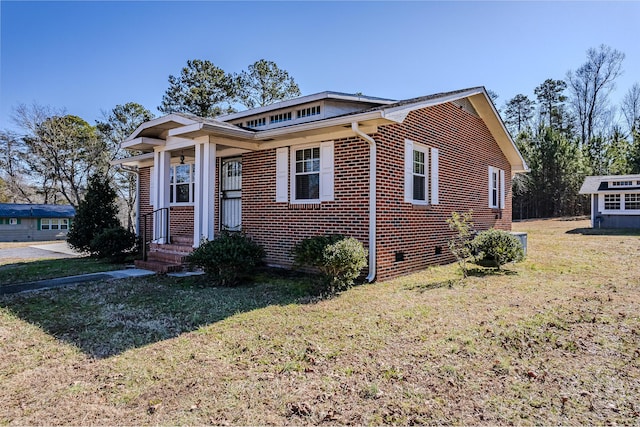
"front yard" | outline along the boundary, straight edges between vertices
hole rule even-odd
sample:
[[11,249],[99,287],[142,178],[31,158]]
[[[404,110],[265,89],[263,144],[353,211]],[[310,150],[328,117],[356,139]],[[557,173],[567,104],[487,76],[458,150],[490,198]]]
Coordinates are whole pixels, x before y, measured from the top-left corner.
[[546,220],[514,224],[515,229],[529,232],[529,258],[498,275],[479,270],[460,286],[456,265],[434,268],[392,281],[360,286],[325,301],[309,296],[305,278],[265,276],[254,286],[235,288],[201,288],[197,279],[149,278],[102,282],[60,290],[0,297],[0,424],[106,424],[111,425],[198,424],[640,424],[640,233],[585,233],[586,221]]

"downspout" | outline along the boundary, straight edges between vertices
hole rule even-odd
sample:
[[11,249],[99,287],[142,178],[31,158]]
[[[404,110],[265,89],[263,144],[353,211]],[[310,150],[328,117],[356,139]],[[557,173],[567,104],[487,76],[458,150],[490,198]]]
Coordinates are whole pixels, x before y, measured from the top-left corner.
[[140,193],[139,195],[140,187],[140,173],[138,167],[128,167],[124,165],[118,165],[120,169],[126,172],[132,173],[136,175],[136,219],[135,232],[137,237],[140,237]]
[[370,136],[360,130],[358,122],[352,122],[351,127],[355,134],[364,140],[368,142],[370,150],[370,172],[369,176],[370,184],[369,211],[370,214],[369,219],[369,272],[366,280],[370,283],[374,281],[376,276],[376,190],[376,141]]

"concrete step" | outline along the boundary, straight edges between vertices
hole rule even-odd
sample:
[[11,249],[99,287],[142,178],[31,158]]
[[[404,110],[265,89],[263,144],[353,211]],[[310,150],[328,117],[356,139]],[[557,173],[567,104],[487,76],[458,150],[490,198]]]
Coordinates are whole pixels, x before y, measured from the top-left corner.
[[167,263],[159,261],[150,260],[146,261],[140,260],[135,260],[135,266],[138,268],[153,271],[160,274],[172,273],[173,272],[178,272],[182,270],[182,264],[172,263]]

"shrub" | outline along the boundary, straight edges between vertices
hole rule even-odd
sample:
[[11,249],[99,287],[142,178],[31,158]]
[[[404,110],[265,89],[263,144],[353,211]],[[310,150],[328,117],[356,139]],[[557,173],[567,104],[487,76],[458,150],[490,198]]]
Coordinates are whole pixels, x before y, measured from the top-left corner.
[[200,267],[217,283],[224,286],[231,286],[239,284],[243,280],[250,278],[255,268],[261,264],[265,255],[264,249],[244,234],[233,232],[224,231],[212,241],[203,240],[200,246],[188,256],[187,261],[192,265]]
[[501,266],[509,262],[517,262],[524,259],[524,251],[520,242],[517,237],[506,231],[494,229],[490,229],[479,233],[472,242],[472,245],[477,254],[475,257],[475,262],[484,265],[492,266],[500,270]]
[[120,222],[117,217],[118,210],[116,204],[117,194],[105,176],[97,174],[89,178],[87,192],[84,200],[80,201],[74,218],[67,236],[67,240],[70,246],[75,249],[84,252],[92,252],[91,245],[92,240],[99,234],[106,229],[115,228],[120,226]]
[[134,253],[137,247],[137,239],[134,233],[120,226],[104,230],[95,236],[90,243],[90,252],[99,258],[106,258],[113,262],[123,262],[127,256]]
[[367,264],[368,251],[364,247],[361,242],[353,238],[347,238],[341,234],[332,235],[316,236],[304,239],[296,244],[292,250],[296,266],[304,265],[316,268],[323,274],[325,290],[331,293],[348,288],[353,285],[354,280],[358,277],[361,271]]
[[449,240],[448,245],[449,249],[456,259],[462,271],[464,278],[468,277],[467,260],[472,254],[472,243],[474,231],[473,229],[474,225],[472,221],[472,209],[471,211],[461,214],[454,211],[449,219],[446,220],[449,225],[450,229],[457,233]]

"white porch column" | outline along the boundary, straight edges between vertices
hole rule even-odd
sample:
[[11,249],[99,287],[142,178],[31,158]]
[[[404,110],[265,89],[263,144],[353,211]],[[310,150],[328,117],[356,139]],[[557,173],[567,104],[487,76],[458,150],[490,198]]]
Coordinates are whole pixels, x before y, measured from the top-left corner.
[[[169,195],[170,187],[169,183],[170,169],[170,152],[164,151],[156,151],[154,156],[155,190],[155,199],[156,203],[154,209],[169,208]],[[167,213],[162,215],[154,215],[154,240],[161,244],[168,243],[168,236],[165,235],[164,230],[168,229],[168,225],[169,218]]]
[[214,217],[216,196],[215,191],[216,163],[216,144],[209,142],[209,137],[205,137],[196,139],[195,152],[195,167],[196,171],[195,176],[194,213],[194,247],[198,247],[200,242],[203,237],[209,240],[213,240],[214,236]]
[[209,142],[203,145],[204,149],[203,162],[203,197],[202,224],[203,232],[209,241],[214,239],[214,218],[216,194],[215,193],[216,161],[216,144]]
[[201,239],[203,235],[202,230],[202,222],[201,218],[202,212],[202,197],[203,193],[202,188],[202,179],[204,144],[196,143],[195,146],[195,161],[194,168],[195,166],[194,187],[194,224],[193,247],[195,248],[199,247]]

